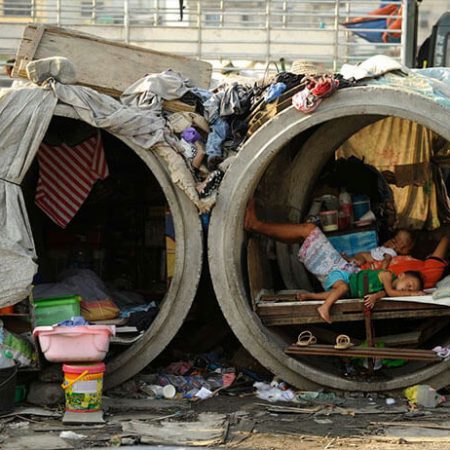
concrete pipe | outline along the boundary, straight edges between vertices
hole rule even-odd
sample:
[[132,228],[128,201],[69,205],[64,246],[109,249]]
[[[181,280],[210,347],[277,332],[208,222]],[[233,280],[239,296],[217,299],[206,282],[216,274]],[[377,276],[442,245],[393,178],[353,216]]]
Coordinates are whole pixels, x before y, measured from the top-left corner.
[[[105,384],[106,388],[111,388],[131,378],[152,361],[169,343],[179,330],[192,304],[198,286],[202,266],[203,246],[202,229],[198,211],[190,200],[172,183],[166,166],[160,158],[152,151],[143,149],[124,139],[119,138],[133,151],[140,157],[156,179],[162,190],[172,214],[174,223],[176,239],[176,254],[175,271],[169,287],[160,306],[160,310],[150,327],[146,330],[141,339],[113,358],[107,365]],[[66,106],[58,105],[55,111],[55,115],[73,119],[80,120],[73,108]]]
[[[339,91],[321,104],[317,111],[309,115],[298,112],[292,107],[286,109],[261,127],[248,141],[241,150],[236,161],[227,172],[221,185],[217,203],[212,215],[209,233],[209,265],[216,295],[226,319],[245,348],[262,364],[279,377],[301,389],[315,389],[319,386],[348,391],[393,391],[419,383],[427,383],[438,388],[447,384],[450,377],[450,359],[433,365],[398,371],[387,381],[352,381],[334,372],[328,358],[322,358],[322,364],[307,358],[298,360],[285,354],[283,348],[292,342],[280,328],[265,327],[252,308],[246,287],[245,264],[245,235],[243,221],[246,204],[257,188],[267,202],[264,211],[266,220],[299,222],[303,217],[313,186],[325,164],[341,144],[353,134],[370,123],[385,117],[394,116],[417,122],[450,141],[449,111],[423,95],[401,92],[390,87],[374,86],[352,88]],[[304,288],[304,278],[295,257],[298,247],[281,245],[277,246],[277,261],[285,285],[289,288]]]

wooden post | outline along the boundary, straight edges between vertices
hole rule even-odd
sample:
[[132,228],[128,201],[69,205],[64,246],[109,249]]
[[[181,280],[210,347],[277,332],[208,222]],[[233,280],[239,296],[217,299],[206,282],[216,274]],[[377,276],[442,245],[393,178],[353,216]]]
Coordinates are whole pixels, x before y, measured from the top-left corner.
[[[366,334],[366,338],[368,347],[373,347],[374,345],[374,340],[372,324],[371,316],[372,310],[368,308],[362,303],[364,310],[364,317]],[[372,358],[368,358],[368,371],[369,375],[373,375],[374,369],[374,359]]]

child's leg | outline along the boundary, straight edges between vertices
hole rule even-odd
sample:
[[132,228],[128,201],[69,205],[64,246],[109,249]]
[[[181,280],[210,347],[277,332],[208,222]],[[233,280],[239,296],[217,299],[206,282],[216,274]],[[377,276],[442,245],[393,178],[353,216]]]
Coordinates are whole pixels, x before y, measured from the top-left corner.
[[310,300],[326,300],[329,294],[329,291],[324,291],[323,292],[315,293],[307,292],[297,293],[295,298],[299,301]]
[[324,304],[317,308],[319,314],[326,323],[332,323],[330,316],[330,310],[332,306],[336,301],[344,296],[348,291],[348,285],[344,281],[340,280],[335,282],[331,290],[325,293],[329,295],[327,295]]

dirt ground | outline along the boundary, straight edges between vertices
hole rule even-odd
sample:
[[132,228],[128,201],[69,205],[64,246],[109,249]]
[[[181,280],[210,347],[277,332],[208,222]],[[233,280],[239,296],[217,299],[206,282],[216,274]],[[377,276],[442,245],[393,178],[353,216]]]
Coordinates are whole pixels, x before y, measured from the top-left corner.
[[[194,405],[194,409],[198,411],[204,410],[231,413],[244,410],[248,415],[242,416],[238,423],[231,425],[225,448],[273,450],[321,449],[350,448],[369,450],[376,449],[390,450],[407,448],[411,450],[450,448],[450,408],[443,407],[420,411],[409,411],[405,403],[399,399],[392,407],[387,406],[384,399],[368,402],[366,398],[348,401],[340,407],[325,405],[313,405],[304,407],[305,410],[318,408],[317,412],[294,414],[270,411],[271,407],[283,408],[283,403],[270,404],[251,397],[244,399],[240,398],[220,397]],[[368,403],[376,403],[368,415],[359,412],[368,411]],[[399,427],[383,425],[386,423],[402,423]],[[421,424],[424,428],[419,428],[416,424]],[[438,428],[427,428],[434,425]]]
[[[156,448],[162,449],[197,448],[193,442],[186,441],[183,447],[171,447],[181,444],[174,433],[172,442],[169,430],[165,435],[165,447],[158,446],[155,442],[145,441],[142,436],[124,432],[123,425],[126,421],[164,428],[164,423],[196,423],[202,428],[202,417],[220,417],[224,420],[220,440],[203,441],[203,448],[211,449],[286,450],[352,449],[373,450],[439,450],[450,449],[450,404],[431,409],[411,409],[403,399],[397,399],[394,405],[386,405],[386,398],[349,397],[337,404],[313,403],[304,404],[279,402],[271,403],[262,401],[254,396],[234,397],[225,395],[198,402],[154,400],[152,404],[144,399],[133,404],[136,411],[129,409],[125,399],[121,405],[114,398],[110,403],[114,407],[105,409],[106,424],[102,425],[63,425],[60,417],[48,417],[29,415],[18,409],[14,415],[0,418],[0,449],[5,450],[42,450],[107,448],[121,445],[131,449]],[[61,439],[61,431],[69,431],[85,437],[79,439]],[[209,428],[205,421],[204,429]]]

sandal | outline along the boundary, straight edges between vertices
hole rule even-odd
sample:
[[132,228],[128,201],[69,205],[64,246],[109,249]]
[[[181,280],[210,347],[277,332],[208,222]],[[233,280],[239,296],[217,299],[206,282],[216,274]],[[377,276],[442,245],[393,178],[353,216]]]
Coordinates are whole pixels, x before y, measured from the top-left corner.
[[349,337],[349,336],[342,334],[340,335],[338,335],[336,339],[336,345],[333,347],[336,349],[347,349],[353,346],[354,345],[351,341]]
[[317,343],[317,340],[315,336],[309,330],[305,330],[300,333],[298,337],[296,345],[301,346],[307,346],[312,345]]

